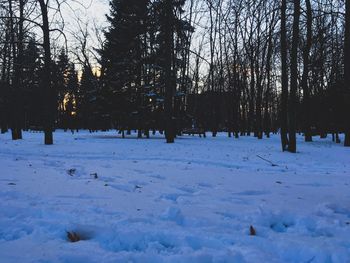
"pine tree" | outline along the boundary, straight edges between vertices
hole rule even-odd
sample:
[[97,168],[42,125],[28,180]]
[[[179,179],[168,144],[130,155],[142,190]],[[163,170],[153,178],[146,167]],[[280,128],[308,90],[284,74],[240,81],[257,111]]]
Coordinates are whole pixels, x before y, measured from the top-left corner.
[[61,115],[63,113],[64,109],[64,103],[65,97],[67,93],[68,73],[70,63],[69,60],[68,56],[66,53],[65,49],[62,48],[58,56],[58,58],[56,64],[56,71],[54,75],[53,73],[53,79],[57,80],[56,81],[56,88],[58,103],[59,114]]
[[[105,85],[105,92],[112,100],[112,105],[113,119],[119,122],[122,115],[126,117],[122,119],[127,119],[131,117],[133,112],[137,114],[137,119],[141,120],[142,113],[143,109],[142,104],[143,100],[144,62],[144,57],[145,53],[144,46],[144,42],[146,35],[146,30],[149,0],[111,0],[110,5],[111,9],[110,14],[107,18],[110,24],[109,30],[105,33],[106,43],[101,53],[104,62],[103,69],[104,74],[103,78]],[[139,130],[139,136],[141,136],[141,124],[139,120],[138,126]]]
[[189,42],[189,34],[194,31],[187,21],[181,18],[185,1],[173,0],[169,1],[161,0],[151,2],[148,0],[119,1],[111,1],[111,13],[108,17],[111,26],[106,33],[106,43],[101,53],[103,64],[103,74],[104,92],[111,104],[110,110],[114,120],[123,129],[128,127],[128,129],[138,127],[138,137],[142,135],[141,129],[147,134],[151,122],[161,130],[166,126],[172,137],[175,137],[175,128],[174,117],[180,115],[180,106],[181,96],[178,95],[176,113],[174,109],[174,98],[177,88],[183,92],[187,89],[188,79],[186,75],[188,62]]
[[90,131],[98,129],[99,120],[101,119],[103,114],[106,107],[106,104],[104,100],[101,95],[101,92],[97,77],[96,77],[88,66],[85,66],[83,69],[79,87],[78,91],[76,92],[75,99],[77,113],[76,114],[80,122],[80,126],[84,128],[88,128]]
[[24,99],[25,117],[26,115],[25,123],[25,127],[32,126],[38,127],[42,125],[41,120],[42,110],[41,105],[42,105],[40,93],[41,94],[40,86],[42,66],[42,62],[40,50],[36,44],[36,39],[30,38],[27,45],[25,46],[23,56],[23,69],[22,78]]
[[[177,115],[174,107],[175,103],[175,97],[177,89],[177,83],[181,83],[184,84],[185,75],[180,74],[186,72],[187,60],[186,53],[189,49],[188,43],[189,41],[189,32],[193,32],[193,28],[188,24],[186,20],[182,19],[181,16],[185,2],[184,0],[159,0],[154,3],[155,20],[158,27],[158,32],[156,40],[158,44],[158,51],[156,63],[158,63],[161,70],[160,86],[164,86],[163,94],[165,98],[164,105],[165,137],[166,136],[167,143],[173,143],[176,133],[176,129],[175,116]],[[182,91],[185,91],[182,84]]]
[[79,84],[77,72],[76,72],[74,63],[69,63],[67,70],[67,74],[66,76],[67,80],[66,85],[64,112],[65,128],[70,128],[73,132],[73,130],[78,128],[76,121],[76,101]]

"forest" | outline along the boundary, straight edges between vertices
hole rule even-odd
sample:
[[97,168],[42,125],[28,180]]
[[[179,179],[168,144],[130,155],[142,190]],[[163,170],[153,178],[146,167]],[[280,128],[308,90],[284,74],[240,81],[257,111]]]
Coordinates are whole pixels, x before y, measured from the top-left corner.
[[0,263],[292,263],[350,263],[350,0],[0,0]]
[[[324,137],[332,133],[333,141],[350,147],[350,0],[257,0],[111,0],[105,25],[85,22],[77,17],[70,26],[66,26],[67,18],[63,10],[71,7],[78,1],[58,0],[0,0],[0,117],[1,133],[11,132],[13,140],[22,139],[22,130],[44,131],[45,144],[53,144],[53,132],[57,129],[76,131],[87,128],[90,132],[116,129],[124,137],[136,129],[138,138],[149,137],[157,131],[163,132],[168,143],[174,142],[175,138],[184,134],[204,134],[209,131],[214,138],[218,132],[226,132],[229,137],[253,136],[258,139],[279,133],[283,151],[297,152],[296,134],[303,134],[306,142],[312,141],[314,135]],[[345,132],[344,143],[338,136]],[[74,39],[74,45],[70,45],[69,39]]]

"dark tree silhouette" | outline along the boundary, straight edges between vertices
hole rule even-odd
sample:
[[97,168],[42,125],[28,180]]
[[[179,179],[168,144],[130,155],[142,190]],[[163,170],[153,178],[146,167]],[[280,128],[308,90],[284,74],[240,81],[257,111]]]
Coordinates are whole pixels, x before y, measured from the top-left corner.
[[282,0],[281,9],[281,50],[282,72],[282,80],[281,85],[282,83],[281,106],[281,134],[282,150],[285,151],[289,145],[287,133],[288,129],[288,78],[287,55],[287,35],[286,20],[287,2],[286,0]]
[[291,74],[290,78],[291,78],[290,82],[291,86],[290,90],[289,111],[289,139],[288,150],[293,153],[297,152],[296,151],[296,137],[297,119],[296,121],[297,115],[297,101],[298,79],[298,50],[299,38],[300,38],[299,34],[300,4],[300,0],[295,0],[294,3],[293,27],[293,34],[292,43],[290,65],[291,63]]
[[[350,0],[346,0],[346,5],[345,26],[345,41],[344,48],[345,54],[344,65],[345,85],[349,85],[350,81]],[[346,123],[345,145],[346,147],[350,147],[350,123],[349,119],[347,119],[345,123]],[[345,117],[348,118],[348,114],[350,112],[349,108],[350,102],[349,104],[350,96],[350,89],[348,86],[346,90],[347,98],[347,105],[348,103],[347,111],[349,112],[344,114]]]

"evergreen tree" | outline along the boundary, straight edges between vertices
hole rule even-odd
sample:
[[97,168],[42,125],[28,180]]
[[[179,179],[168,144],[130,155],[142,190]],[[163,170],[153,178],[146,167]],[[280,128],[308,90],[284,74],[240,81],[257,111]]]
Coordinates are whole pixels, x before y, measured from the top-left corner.
[[[164,112],[165,132],[167,143],[173,143],[176,132],[176,127],[175,116],[179,117],[175,110],[174,106],[178,104],[174,99],[178,89],[177,83],[184,84],[185,75],[187,63],[187,57],[186,55],[189,49],[189,36],[188,32],[193,32],[193,29],[186,20],[181,17],[185,0],[159,0],[154,3],[155,20],[158,27],[158,32],[156,36],[156,40],[158,44],[158,58],[157,62],[161,69],[160,87],[164,87],[163,92],[165,96],[164,107]],[[180,85],[181,91],[186,91],[184,85]]]
[[59,114],[61,114],[64,110],[64,105],[65,97],[67,93],[68,73],[69,68],[70,64],[69,59],[66,53],[65,49],[62,48],[58,56],[58,58],[56,64],[56,73],[54,77],[56,81],[56,88],[58,103]]
[[65,129],[70,128],[73,132],[73,130],[78,128],[76,121],[76,113],[77,115],[76,108],[76,101],[79,84],[78,76],[74,63],[69,63],[67,71],[67,75],[66,90],[64,99],[65,103],[64,108],[64,127]]
[[42,126],[42,122],[41,118],[42,114],[42,108],[40,84],[41,80],[42,65],[41,52],[36,43],[36,39],[30,38],[27,45],[25,46],[23,54],[23,74],[22,78],[23,88],[24,105],[25,113],[24,112],[25,119],[25,128],[32,127],[37,127]]
[[141,137],[141,117],[143,109],[142,104],[143,100],[144,58],[145,52],[144,43],[146,36],[146,29],[149,0],[114,0],[110,2],[111,12],[107,18],[110,24],[109,30],[105,33],[106,41],[104,48],[101,52],[102,57],[105,62],[104,69],[104,74],[105,91],[111,99],[111,107],[113,119],[116,121],[123,119],[128,119],[132,117],[132,113],[136,113],[138,121],[139,135]]
[[[111,2],[111,14],[107,17],[111,25],[105,34],[106,38],[104,49],[100,51],[103,62],[103,74],[104,91],[110,103],[110,111],[114,120],[121,129],[138,128],[138,137],[142,136],[142,130],[147,134],[151,125],[161,130],[164,129],[165,119],[171,120],[167,127],[172,130],[173,137],[175,133],[175,123],[171,123],[175,116],[178,116],[181,109],[178,98],[175,104],[174,97],[177,90],[186,91],[188,83],[187,73],[189,45],[189,36],[193,30],[189,23],[181,17],[183,13],[184,0],[167,1],[161,0],[151,2],[147,0],[137,1],[116,0]],[[173,110],[176,103],[176,112]]]
[[107,106],[104,100],[104,96],[102,96],[100,86],[96,77],[88,66],[85,66],[83,69],[81,78],[79,88],[75,96],[76,111],[77,118],[80,122],[79,126],[90,130],[96,130],[99,128],[103,128],[100,126],[102,117],[106,111]]

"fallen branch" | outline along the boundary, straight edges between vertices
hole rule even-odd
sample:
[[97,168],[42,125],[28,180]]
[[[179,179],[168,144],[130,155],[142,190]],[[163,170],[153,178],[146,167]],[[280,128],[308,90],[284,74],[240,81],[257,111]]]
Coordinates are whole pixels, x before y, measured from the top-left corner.
[[269,163],[270,165],[271,163],[271,166],[275,167],[279,165],[275,164],[272,162],[258,155],[256,155],[257,157]]

